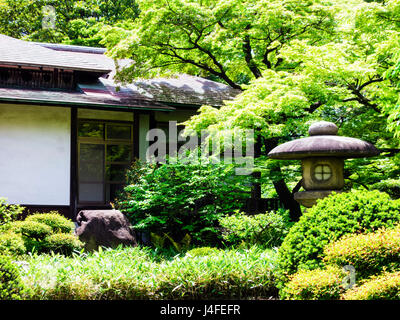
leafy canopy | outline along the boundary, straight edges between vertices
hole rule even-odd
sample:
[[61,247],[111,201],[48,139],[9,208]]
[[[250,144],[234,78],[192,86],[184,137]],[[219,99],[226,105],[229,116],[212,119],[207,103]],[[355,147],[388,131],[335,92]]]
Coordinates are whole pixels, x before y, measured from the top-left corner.
[[284,1],[262,0],[230,0],[218,1],[172,0],[166,1],[147,0],[138,2],[141,12],[140,16],[134,23],[132,29],[122,33],[121,28],[110,28],[105,34],[105,43],[114,57],[130,57],[137,63],[120,73],[120,79],[125,80],[135,77],[155,77],[161,75],[169,75],[179,72],[202,75],[210,75],[225,82],[235,88],[241,88],[241,84],[251,79],[261,77],[264,69],[277,68],[282,65],[282,60],[278,58],[279,51],[296,38],[313,41],[326,41],[333,26],[333,10],[322,1],[306,1],[288,0]]
[[[62,1],[48,0],[2,0],[0,3],[0,33],[17,38],[22,38],[35,41],[44,42],[64,43],[88,46],[100,46],[99,42],[102,39],[99,33],[104,26],[117,24],[128,25],[130,21],[134,20],[138,14],[138,8],[134,0],[119,0],[115,1],[107,0],[90,0],[78,1],[66,0]],[[51,19],[54,23],[54,28],[43,28],[43,21],[48,21]],[[52,6],[54,11],[47,9],[47,6]]]

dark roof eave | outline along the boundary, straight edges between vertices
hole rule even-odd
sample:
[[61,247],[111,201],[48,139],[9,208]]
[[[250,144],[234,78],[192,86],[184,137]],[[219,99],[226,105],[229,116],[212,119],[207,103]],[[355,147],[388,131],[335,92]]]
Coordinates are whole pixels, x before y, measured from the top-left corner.
[[4,65],[18,67],[20,66],[29,67],[41,68],[40,67],[46,68],[50,68],[66,70],[79,71],[87,72],[91,72],[99,74],[107,74],[113,71],[110,69],[99,69],[89,68],[71,67],[58,65],[54,65],[48,64],[49,65],[41,64],[28,63],[16,62],[4,61],[0,61],[0,65]]
[[33,99],[15,98],[10,98],[0,97],[0,103],[4,102],[21,103],[29,103],[37,105],[63,106],[70,106],[96,108],[118,110],[134,110],[157,111],[174,111],[176,108],[164,106],[166,107],[132,105],[116,105],[96,103],[79,102],[69,101],[54,101]]
[[193,104],[187,103],[173,102],[167,101],[157,100],[157,102],[162,104],[174,107],[180,107],[198,109],[204,105],[208,105],[215,108],[220,108],[224,105],[209,104],[211,103]]

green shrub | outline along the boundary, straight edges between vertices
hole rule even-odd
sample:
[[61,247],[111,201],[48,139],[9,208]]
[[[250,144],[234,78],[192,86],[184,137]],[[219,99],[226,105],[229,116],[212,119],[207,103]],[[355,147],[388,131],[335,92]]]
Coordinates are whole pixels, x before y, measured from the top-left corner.
[[41,247],[41,252],[51,252],[58,253],[71,256],[72,252],[81,250],[83,248],[83,244],[75,235],[71,234],[61,233],[56,233],[58,234],[53,234],[46,237],[42,246]]
[[348,300],[400,300],[400,272],[395,272],[393,273],[385,273],[373,278],[359,286],[357,286],[349,290],[343,295],[343,299]]
[[0,300],[19,300],[24,291],[24,287],[20,277],[18,267],[14,265],[9,257],[0,255]]
[[382,229],[374,233],[346,236],[338,241],[328,244],[324,250],[324,260],[326,264],[342,266],[347,265],[351,265],[356,269],[357,277],[362,279],[381,272],[384,270],[389,270],[393,271],[400,268],[400,226],[390,230]]
[[5,233],[1,233],[0,236],[0,255],[9,255],[16,256],[24,254],[26,250],[23,239],[22,239],[21,235],[11,232],[7,232]]
[[52,251],[65,254],[70,254],[75,250],[81,250],[82,244],[72,232],[72,222],[65,218],[53,212],[48,214],[36,214],[29,217],[24,221],[16,221],[3,225],[0,232],[0,251],[2,248],[2,242],[4,248],[9,248],[8,251],[15,254],[20,254],[34,251],[40,253],[44,253]]
[[196,257],[203,256],[207,256],[219,253],[221,250],[217,248],[205,247],[198,247],[200,248],[195,248],[188,251],[186,253],[187,256]]
[[42,223],[51,227],[53,233],[72,233],[74,229],[74,225],[72,221],[59,214],[58,212],[54,211],[47,213],[37,213],[29,216],[24,220],[27,221],[32,221]]
[[42,240],[49,235],[52,234],[52,228],[42,223],[37,222],[33,221],[20,221],[16,222],[13,222],[14,226],[13,230],[22,234],[22,236],[38,241]]
[[228,215],[218,220],[223,228],[223,238],[232,245],[237,245],[244,244],[248,246],[257,244],[266,247],[275,247],[281,244],[288,231],[289,221],[288,216],[286,211],[283,210],[278,212],[271,212],[264,214],[259,214],[250,216],[243,213],[237,213],[233,215]]
[[167,234],[173,239],[178,240],[189,234],[194,245],[214,245],[222,239],[218,226],[218,219],[225,214],[233,211],[242,208],[244,201],[248,196],[249,187],[244,183],[252,177],[234,175],[234,167],[221,164],[183,164],[179,163],[173,164],[154,165],[149,163],[143,164],[136,163],[127,173],[128,183],[117,202],[117,207],[127,215],[136,230],[155,234],[160,236]]
[[5,198],[0,198],[0,225],[5,224],[14,220],[23,212],[24,208],[19,206],[20,205],[14,205],[8,204]]
[[391,179],[387,179],[371,185],[371,189],[375,189],[389,194],[393,199],[399,199],[400,197],[400,180]]
[[41,223],[33,221],[16,221],[10,223],[6,225],[4,229],[21,235],[27,252],[37,251],[40,252],[44,239],[52,233],[52,229],[51,227]]
[[322,259],[323,249],[329,242],[338,240],[346,234],[363,233],[371,231],[375,231],[383,227],[392,227],[400,221],[400,201],[390,199],[389,195],[376,191],[354,191],[347,193],[333,194],[321,200],[314,206],[304,213],[298,222],[292,227],[279,250],[279,265],[281,281],[285,281],[286,276],[294,273],[299,269],[313,269],[324,266]]
[[340,295],[345,291],[342,285],[343,280],[346,275],[340,268],[330,266],[326,269],[302,270],[291,276],[289,282],[287,282],[283,290],[280,291],[281,298],[289,300],[329,300],[340,299]]

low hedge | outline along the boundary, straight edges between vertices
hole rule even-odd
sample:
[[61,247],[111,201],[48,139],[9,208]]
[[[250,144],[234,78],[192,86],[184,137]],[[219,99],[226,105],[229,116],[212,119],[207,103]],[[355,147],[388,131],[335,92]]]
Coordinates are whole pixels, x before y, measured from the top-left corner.
[[59,214],[58,212],[54,211],[47,213],[36,213],[27,217],[24,221],[32,221],[41,223],[46,225],[52,228],[52,232],[55,233],[72,233],[74,230],[74,225],[72,221]]
[[66,255],[71,255],[74,251],[78,251],[82,249],[84,245],[77,237],[72,234],[59,233],[53,234],[46,237],[42,246],[41,251],[58,253]]
[[339,299],[344,290],[342,283],[344,278],[347,275],[339,268],[330,266],[326,269],[302,270],[291,276],[283,290],[281,290],[280,295],[282,299],[293,300],[326,300]]
[[45,224],[33,221],[16,221],[18,222],[14,222],[10,223],[10,225],[9,230],[13,232],[18,233],[27,238],[29,238],[38,241],[42,240],[49,235],[52,234],[52,228]]
[[392,273],[384,273],[378,276],[373,278],[359,286],[352,289],[348,291],[343,295],[343,299],[348,300],[400,300],[400,271]]
[[340,266],[351,265],[356,269],[357,278],[364,279],[372,275],[378,274],[385,270],[389,270],[393,271],[400,268],[400,226],[390,230],[382,229],[374,233],[347,236],[338,241],[329,244],[324,250],[324,260],[327,264]]
[[72,232],[73,228],[73,222],[55,212],[45,214],[35,214],[26,218],[24,221],[15,221],[1,226],[0,231],[0,252],[13,255],[21,255],[30,252],[47,253],[52,251],[56,253],[60,253],[70,255],[73,251],[82,249],[83,245]]

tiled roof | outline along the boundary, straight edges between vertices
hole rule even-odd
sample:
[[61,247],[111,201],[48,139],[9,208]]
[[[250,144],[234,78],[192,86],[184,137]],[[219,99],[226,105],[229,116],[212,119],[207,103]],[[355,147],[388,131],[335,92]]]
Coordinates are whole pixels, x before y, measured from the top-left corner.
[[[129,107],[137,107],[141,102],[145,105],[151,105],[157,109],[173,110],[174,108],[167,108],[165,104],[197,106],[205,105],[222,106],[224,100],[231,100],[241,92],[224,84],[198,77],[187,75],[179,75],[175,77],[144,80],[134,80],[131,84],[123,85],[117,83],[113,80],[116,70],[115,61],[104,54],[105,49],[66,45],[28,42],[0,35],[0,65],[16,65],[53,67],[64,69],[83,70],[107,74],[107,79],[101,77],[98,83],[91,86],[80,86],[82,92],[64,92],[58,91],[0,88],[0,100],[12,99],[45,101],[64,104],[70,103],[95,105],[97,104],[122,106],[124,102]],[[120,67],[130,65],[133,61],[126,59],[117,61]]]
[[164,78],[139,81],[133,81],[132,84],[126,85],[131,89],[150,99],[153,99],[165,103],[183,104],[200,106],[203,105],[222,106],[224,100],[232,100],[240,91],[223,84],[202,78],[183,74],[173,78]]
[[[120,90],[130,90],[130,95],[135,95],[144,96],[150,99],[164,103],[168,103],[199,106],[203,105],[222,106],[224,100],[231,100],[241,91],[232,88],[224,84],[198,77],[183,74],[173,78],[164,78],[145,80],[135,80],[130,84]],[[108,79],[112,79],[115,73],[116,69],[114,60],[105,55],[105,49],[76,46],[70,45],[48,44],[36,43],[39,45],[59,51],[73,52],[77,57],[94,61],[107,67],[112,69]],[[118,60],[119,67],[123,67],[129,65],[134,62],[128,59]],[[118,84],[109,83],[110,87]]]
[[81,91],[71,92],[66,91],[44,90],[5,88],[0,88],[0,102],[8,102],[31,103],[46,105],[64,105],[80,107],[99,107],[121,109],[144,110],[152,110],[171,111],[176,109],[138,95],[131,95],[116,91],[114,87],[107,86],[102,82],[106,80],[101,78],[98,83],[91,85],[79,85]]
[[74,52],[58,51],[41,46],[37,44],[12,38],[4,35],[0,35],[0,65],[34,66],[37,67],[47,67],[65,69],[74,70],[89,71],[99,73],[109,73],[112,69],[111,67],[86,56],[78,55]]

